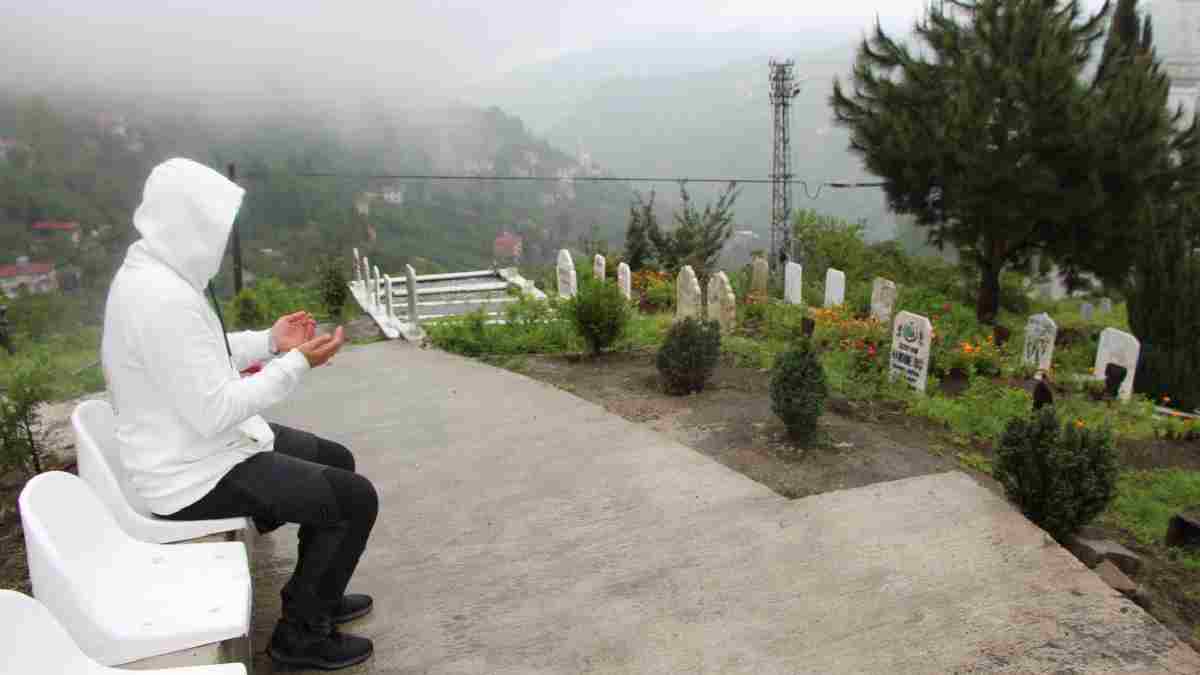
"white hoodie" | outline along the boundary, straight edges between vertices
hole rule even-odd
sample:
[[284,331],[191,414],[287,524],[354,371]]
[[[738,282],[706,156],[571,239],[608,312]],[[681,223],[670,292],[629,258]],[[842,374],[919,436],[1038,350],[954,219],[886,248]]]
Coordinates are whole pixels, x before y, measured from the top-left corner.
[[107,300],[101,354],[109,391],[116,413],[116,437],[131,484],[155,514],[169,515],[195,502],[208,493],[234,465],[259,452],[273,450],[274,434],[258,413],[288,397],[309,367],[305,356],[294,349],[245,379],[238,373],[252,362],[269,358],[269,330],[228,334],[233,359],[229,358],[218,319],[204,291],[219,267],[244,191],[216,171],[187,159],[171,159],[154,168],[146,183],[142,201],[132,221],[142,238],[131,246],[112,283]]

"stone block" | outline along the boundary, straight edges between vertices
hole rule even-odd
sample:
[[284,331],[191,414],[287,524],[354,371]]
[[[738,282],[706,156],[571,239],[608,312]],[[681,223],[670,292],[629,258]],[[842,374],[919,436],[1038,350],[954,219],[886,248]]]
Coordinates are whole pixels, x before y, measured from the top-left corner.
[[1127,596],[1134,596],[1138,591],[1138,586],[1124,573],[1115,565],[1111,561],[1105,560],[1096,567],[1095,571],[1100,577],[1104,581],[1112,588]]
[[1068,540],[1067,547],[1078,559],[1089,567],[1096,567],[1103,561],[1107,560],[1118,566],[1124,573],[1136,575],[1141,570],[1142,560],[1138,555],[1118,543],[1109,540],[1088,538],[1077,535]]
[[1195,506],[1174,515],[1169,522],[1165,541],[1166,545],[1200,550],[1200,506]]

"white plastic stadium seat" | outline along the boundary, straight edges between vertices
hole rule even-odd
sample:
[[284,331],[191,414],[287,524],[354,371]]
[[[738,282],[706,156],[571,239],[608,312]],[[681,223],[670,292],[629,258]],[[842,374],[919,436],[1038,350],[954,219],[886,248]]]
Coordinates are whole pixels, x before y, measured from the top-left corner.
[[217,534],[226,534],[227,539],[240,538],[250,544],[252,531],[249,518],[233,518],[191,521],[175,521],[155,517],[129,483],[114,435],[115,416],[109,403],[102,400],[89,400],[79,404],[73,411],[71,419],[76,438],[78,474],[105,504],[123,530],[134,538],[153,543],[168,543],[184,541]]
[[[28,482],[18,497],[34,596],[50,610],[85,654],[104,665],[119,665],[171,654],[172,659],[150,663],[194,664],[247,659],[241,650],[249,650],[251,584],[245,547],[241,542],[166,545],[141,542],[125,533],[86,484],[75,475],[56,471],[39,474]],[[216,654],[233,654],[233,658],[217,658]]]
[[[7,590],[0,590],[0,625],[5,627],[0,633],[0,653],[5,656],[0,661],[0,675],[27,675],[35,673],[60,673],[66,675],[119,675],[130,671],[111,668],[97,663],[82,652],[64,628],[40,602],[23,594]],[[144,671],[164,675],[246,675],[246,668],[240,664],[217,665]]]

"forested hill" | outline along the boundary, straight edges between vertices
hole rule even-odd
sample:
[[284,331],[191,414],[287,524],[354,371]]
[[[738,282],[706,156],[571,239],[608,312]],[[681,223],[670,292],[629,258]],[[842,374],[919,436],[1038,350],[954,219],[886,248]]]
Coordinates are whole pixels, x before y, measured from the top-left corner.
[[133,234],[130,219],[147,174],[156,163],[172,156],[186,156],[219,168],[233,162],[248,196],[239,217],[247,266],[252,272],[302,279],[320,254],[347,255],[353,245],[390,270],[410,262],[421,271],[459,270],[491,265],[493,239],[502,229],[524,234],[526,255],[534,262],[551,259],[556,248],[595,235],[616,242],[622,236],[631,194],[626,186],[614,183],[455,181],[418,181],[373,177],[418,174],[552,176],[600,175],[602,169],[580,161],[530,134],[520,120],[499,110],[461,107],[416,111],[361,107],[350,113],[281,105],[276,111],[251,113],[207,112],[83,97],[44,98],[0,93],[0,240],[4,261],[45,247],[30,238],[30,224],[43,220],[79,221],[90,234],[82,247],[40,252],[82,267],[87,285],[104,284]]

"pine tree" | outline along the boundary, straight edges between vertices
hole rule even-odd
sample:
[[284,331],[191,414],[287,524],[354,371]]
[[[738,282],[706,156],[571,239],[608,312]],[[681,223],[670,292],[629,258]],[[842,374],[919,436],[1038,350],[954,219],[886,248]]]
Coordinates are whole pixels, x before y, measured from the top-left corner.
[[1005,267],[1026,264],[1031,254],[1072,231],[1069,227],[1096,209],[1096,192],[1090,173],[1091,146],[1088,89],[1082,79],[1093,45],[1102,35],[1103,13],[1084,18],[1076,0],[949,0],[949,9],[934,3],[916,29],[919,51],[893,40],[877,25],[872,36],[861,45],[852,76],[853,88],[848,93],[836,79],[830,100],[838,123],[851,129],[851,149],[862,156],[868,170],[884,179],[889,204],[896,212],[912,214],[935,246],[954,246],[981,271],[976,313],[980,321],[993,321],[998,310],[1000,274]]
[[647,234],[654,246],[657,260],[666,271],[675,274],[685,265],[691,265],[703,284],[713,270],[723,248],[733,233],[733,207],[740,193],[735,184],[731,182],[721,193],[715,203],[706,204],[702,212],[695,206],[685,185],[681,185],[681,207],[674,213],[675,228],[668,232],[661,231],[656,224],[647,229]]
[[632,271],[638,271],[653,263],[654,257],[653,244],[650,238],[650,231],[658,231],[656,217],[653,210],[655,194],[652,190],[648,201],[644,200],[640,193],[635,195],[635,200],[630,206],[630,215],[626,233],[625,246],[625,258]]

